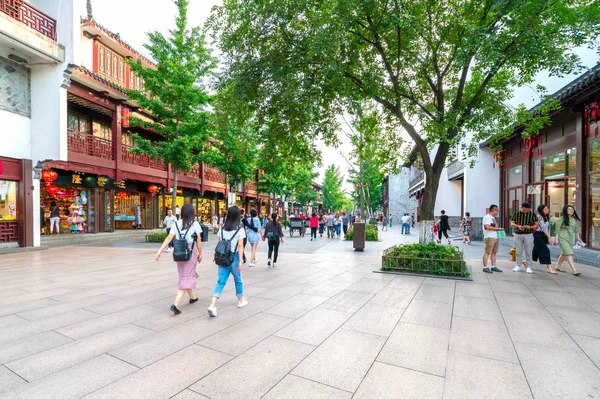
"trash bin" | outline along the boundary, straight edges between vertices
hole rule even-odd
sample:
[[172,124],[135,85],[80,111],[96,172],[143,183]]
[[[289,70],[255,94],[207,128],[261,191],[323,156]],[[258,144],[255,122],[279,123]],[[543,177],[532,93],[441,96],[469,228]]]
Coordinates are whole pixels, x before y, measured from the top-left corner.
[[201,225],[202,229],[201,242],[207,242],[208,240],[209,229],[208,226],[204,225]]
[[353,230],[354,228],[353,237],[353,246],[355,251],[364,251],[366,238],[365,233],[365,222],[358,222],[353,224]]

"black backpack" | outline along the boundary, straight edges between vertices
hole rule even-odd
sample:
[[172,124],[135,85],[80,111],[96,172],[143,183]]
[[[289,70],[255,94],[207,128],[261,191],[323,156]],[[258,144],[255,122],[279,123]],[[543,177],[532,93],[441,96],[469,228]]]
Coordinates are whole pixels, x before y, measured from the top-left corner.
[[237,251],[238,246],[236,244],[234,252],[231,249],[231,243],[241,228],[240,226],[235,232],[231,239],[223,239],[223,228],[221,231],[221,240],[217,244],[215,250],[214,261],[217,265],[225,267],[231,266],[234,260],[235,254]]
[[181,239],[181,233],[178,226],[177,221],[173,224],[175,224],[178,234],[179,238],[173,240],[173,257],[174,261],[179,262],[186,262],[190,260],[192,255],[194,246],[197,238],[196,233],[193,234],[192,248],[190,249],[186,238],[189,228],[187,230],[185,235]]
[[[277,233],[276,232],[276,225],[269,223],[267,226],[266,237],[268,241],[270,241],[274,242],[279,240],[279,237]],[[269,228],[270,226],[270,230]]]

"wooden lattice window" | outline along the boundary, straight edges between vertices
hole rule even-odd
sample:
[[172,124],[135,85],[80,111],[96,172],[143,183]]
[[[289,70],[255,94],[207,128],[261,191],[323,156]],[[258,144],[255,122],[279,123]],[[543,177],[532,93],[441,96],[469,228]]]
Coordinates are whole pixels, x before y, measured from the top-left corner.
[[98,44],[98,70],[99,74],[107,79],[119,84],[125,85],[125,79],[126,75],[124,58],[120,55],[102,44]]

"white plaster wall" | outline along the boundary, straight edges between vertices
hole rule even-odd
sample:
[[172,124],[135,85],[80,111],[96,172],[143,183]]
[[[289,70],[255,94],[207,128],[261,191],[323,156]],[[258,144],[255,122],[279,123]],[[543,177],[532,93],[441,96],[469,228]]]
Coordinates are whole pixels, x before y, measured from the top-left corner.
[[80,34],[80,63],[78,64],[90,70],[93,70],[93,40],[87,38]]
[[486,148],[480,148],[478,152],[478,156],[472,168],[466,169],[464,180],[465,185],[464,210],[470,212],[472,217],[481,217],[485,216],[485,210],[492,204],[499,205],[499,170],[498,165],[494,166],[494,158],[492,153]]
[[434,214],[436,217],[440,215],[441,210],[445,210],[447,216],[461,216],[461,181],[448,181],[447,168],[444,168],[441,176],[436,200],[436,204]]
[[399,174],[389,176],[389,214],[394,217],[394,221],[405,213],[416,214],[418,203],[415,197],[409,197],[409,183],[413,176],[411,169],[406,168],[402,168]]
[[31,145],[30,122],[30,118],[0,109],[0,155],[7,157],[19,159],[25,158],[28,159],[31,157]]

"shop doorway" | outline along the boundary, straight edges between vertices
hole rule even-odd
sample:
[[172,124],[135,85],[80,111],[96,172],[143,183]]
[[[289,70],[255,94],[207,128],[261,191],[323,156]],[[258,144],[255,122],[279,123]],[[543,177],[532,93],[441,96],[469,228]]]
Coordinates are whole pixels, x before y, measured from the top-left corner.
[[562,209],[567,204],[574,204],[576,199],[576,180],[573,178],[566,178],[568,179],[552,180],[547,180],[545,186],[545,201],[550,211],[551,229],[551,235],[555,234],[554,227],[555,229],[556,222],[562,215]]

